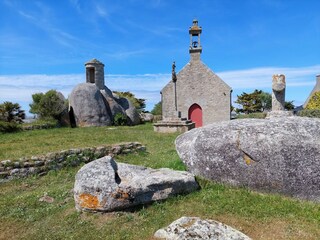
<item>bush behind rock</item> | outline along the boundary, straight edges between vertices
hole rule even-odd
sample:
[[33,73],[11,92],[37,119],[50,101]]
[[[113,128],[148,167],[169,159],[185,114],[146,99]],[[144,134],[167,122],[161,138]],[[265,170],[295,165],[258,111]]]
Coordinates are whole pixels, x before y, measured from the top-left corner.
[[320,109],[304,109],[300,111],[300,113],[299,111],[297,115],[301,117],[307,117],[316,118],[320,118]]

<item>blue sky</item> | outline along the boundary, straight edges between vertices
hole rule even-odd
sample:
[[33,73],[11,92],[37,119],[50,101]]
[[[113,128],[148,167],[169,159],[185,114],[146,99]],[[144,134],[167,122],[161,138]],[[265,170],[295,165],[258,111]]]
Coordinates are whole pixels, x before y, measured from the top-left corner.
[[150,111],[154,104],[160,100],[160,90],[170,80],[172,62],[176,60],[177,72],[189,61],[189,40],[188,29],[193,19],[197,18],[202,29],[201,42],[203,49],[201,57],[203,62],[233,88],[233,99],[244,91],[250,92],[257,88],[271,93],[272,74],[285,74],[287,82],[286,100],[294,100],[294,105],[300,105],[305,101],[315,84],[316,75],[320,74],[320,1],[316,0],[197,0],[105,0],[0,0],[0,102],[7,101],[18,102],[27,111],[33,93],[55,89],[62,92],[67,97],[75,85],[85,81],[84,63],[95,57],[105,64],[106,84],[111,90],[134,92],[138,98],[147,98],[147,107]]

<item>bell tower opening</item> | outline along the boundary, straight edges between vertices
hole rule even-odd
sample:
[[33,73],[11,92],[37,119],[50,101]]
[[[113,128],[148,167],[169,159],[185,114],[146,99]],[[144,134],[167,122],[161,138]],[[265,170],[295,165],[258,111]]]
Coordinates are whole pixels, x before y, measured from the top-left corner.
[[200,53],[202,52],[202,48],[200,40],[200,36],[202,32],[202,28],[198,26],[198,20],[194,19],[193,21],[193,25],[189,28],[190,42],[189,53]]

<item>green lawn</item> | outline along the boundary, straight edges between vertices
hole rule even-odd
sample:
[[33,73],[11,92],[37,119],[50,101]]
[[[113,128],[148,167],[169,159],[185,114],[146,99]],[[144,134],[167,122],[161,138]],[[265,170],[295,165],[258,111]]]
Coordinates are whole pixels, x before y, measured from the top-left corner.
[[[40,177],[35,176],[20,180],[15,180],[0,185],[0,239],[151,239],[154,232],[182,216],[195,216],[217,220],[236,228],[254,239],[320,239],[320,204],[290,199],[276,195],[262,194],[243,189],[238,189],[207,182],[203,180],[198,180],[203,189],[188,195],[175,197],[163,202],[159,202],[132,211],[103,214],[79,213],[75,210],[72,193],[75,174],[80,167],[49,172],[46,176]],[[49,152],[78,147],[86,147],[132,141],[137,141],[147,146],[147,153],[133,154],[115,157],[118,161],[158,168],[165,167],[182,170],[184,168],[174,148],[174,140],[178,134],[159,134],[153,132],[152,125],[146,124],[133,127],[116,127],[82,128],[71,129],[67,128],[30,131],[0,135],[0,159],[16,159],[21,157],[42,154]],[[46,193],[56,200],[52,203],[39,202],[39,198]]]

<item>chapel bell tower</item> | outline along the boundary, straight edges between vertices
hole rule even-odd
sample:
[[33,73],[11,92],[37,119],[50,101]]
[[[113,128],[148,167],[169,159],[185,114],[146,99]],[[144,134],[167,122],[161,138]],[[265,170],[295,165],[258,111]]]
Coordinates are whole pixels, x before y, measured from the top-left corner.
[[191,55],[192,57],[193,53],[196,53],[196,55],[200,55],[200,54],[202,51],[202,47],[200,41],[200,35],[202,31],[202,28],[198,26],[198,20],[196,19],[193,20],[193,25],[189,28],[190,42],[189,52]]

